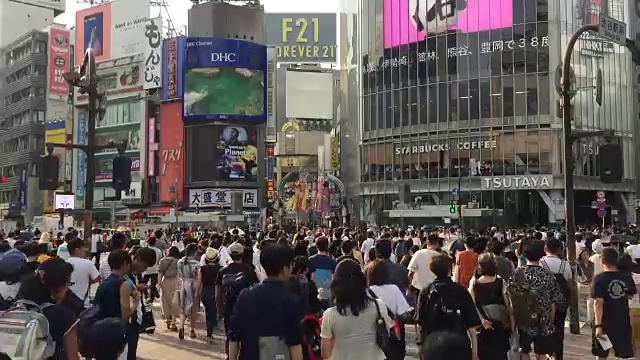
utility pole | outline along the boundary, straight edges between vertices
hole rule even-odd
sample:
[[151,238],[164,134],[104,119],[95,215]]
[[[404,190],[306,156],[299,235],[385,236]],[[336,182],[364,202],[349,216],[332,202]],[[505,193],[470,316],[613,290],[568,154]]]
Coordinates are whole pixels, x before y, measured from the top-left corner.
[[[70,86],[78,87],[80,94],[88,94],[87,144],[46,143],[46,147],[51,148],[58,147],[68,149],[75,149],[86,152],[86,179],[77,179],[77,181],[86,181],[85,191],[84,240],[90,240],[92,232],[95,177],[95,153],[99,150],[117,148],[121,146],[113,143],[96,147],[95,140],[96,118],[99,112],[103,113],[106,107],[106,98],[104,92],[99,91],[98,86],[100,79],[96,71],[96,61],[93,46],[96,40],[96,29],[93,28],[91,34],[91,42],[87,49],[82,63],[77,70],[62,74]],[[76,164],[76,166],[84,166],[84,164]],[[122,146],[126,147],[126,142]]]

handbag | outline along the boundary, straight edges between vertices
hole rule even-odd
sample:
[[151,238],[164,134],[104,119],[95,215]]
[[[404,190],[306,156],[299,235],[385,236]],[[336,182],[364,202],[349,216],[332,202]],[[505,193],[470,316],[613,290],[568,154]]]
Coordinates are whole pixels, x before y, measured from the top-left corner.
[[156,327],[154,316],[152,310],[146,306],[142,302],[142,315],[140,321],[140,328],[139,326],[140,333],[143,333],[151,335],[154,334]]
[[374,303],[376,308],[377,314],[375,325],[376,337],[376,343],[381,350],[385,353],[385,355],[389,352],[390,340],[391,334],[381,313],[377,298],[370,289],[369,292],[372,296],[372,300]]

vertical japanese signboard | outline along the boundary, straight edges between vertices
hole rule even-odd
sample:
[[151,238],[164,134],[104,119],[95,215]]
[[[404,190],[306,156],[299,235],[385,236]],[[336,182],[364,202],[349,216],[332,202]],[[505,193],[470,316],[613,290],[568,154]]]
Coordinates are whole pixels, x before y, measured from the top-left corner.
[[276,76],[277,62],[277,51],[275,47],[267,47],[267,76],[267,119],[265,143],[274,143],[277,141],[276,120],[276,86],[277,80]]
[[175,38],[165,39],[162,48],[162,82],[162,100],[166,101],[181,98],[182,96],[182,71],[183,57],[180,55],[185,51],[186,37],[173,37]]
[[63,77],[63,73],[70,71],[70,31],[65,29],[51,28],[50,32],[49,47],[49,96],[58,97],[66,97],[69,93],[69,85]]
[[148,176],[151,177],[155,175],[155,160],[154,162],[155,153],[158,149],[158,145],[155,141],[155,131],[156,133],[155,127],[156,119],[152,117],[149,119],[148,134],[148,155],[147,159],[148,167]]
[[[84,204],[85,186],[86,175],[85,170],[86,166],[85,162],[86,156],[84,152],[79,150],[75,150],[77,153],[76,158],[76,162],[74,165],[76,169],[76,204]],[[77,128],[78,134],[78,144],[85,145],[87,140],[87,126],[86,111],[78,111],[78,118]]]
[[161,30],[162,24],[162,19],[160,17],[148,20],[144,30],[146,42],[144,73],[144,90],[161,87],[162,85],[162,66],[161,62],[162,50],[161,46],[162,42]]

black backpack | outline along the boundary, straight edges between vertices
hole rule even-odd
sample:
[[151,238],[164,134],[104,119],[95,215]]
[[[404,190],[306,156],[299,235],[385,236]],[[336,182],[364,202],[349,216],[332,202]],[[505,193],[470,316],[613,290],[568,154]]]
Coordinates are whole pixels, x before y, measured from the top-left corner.
[[221,281],[224,293],[223,302],[224,300],[224,313],[230,314],[242,290],[246,288],[250,287],[251,284],[245,273],[246,272],[241,271],[236,273],[226,274],[223,275]]
[[427,335],[439,331],[446,331],[466,335],[466,328],[462,316],[460,303],[453,292],[450,284],[434,282],[420,292],[418,302],[419,308],[416,314],[416,321],[422,328],[422,335]]
[[561,264],[558,273],[552,273],[547,263],[543,261],[544,268],[553,274],[555,278],[561,293],[563,296],[563,300],[557,305],[560,311],[566,311],[568,307],[569,301],[571,295],[571,291],[569,283],[563,274],[567,263],[565,260],[561,260]]

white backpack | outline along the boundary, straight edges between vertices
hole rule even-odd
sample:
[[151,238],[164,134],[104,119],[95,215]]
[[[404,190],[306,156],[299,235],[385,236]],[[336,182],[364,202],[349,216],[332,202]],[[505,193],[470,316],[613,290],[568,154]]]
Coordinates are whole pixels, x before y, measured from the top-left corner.
[[26,300],[18,300],[13,308],[0,313],[0,338],[2,341],[0,344],[0,351],[6,353],[11,359],[18,360],[43,360],[54,356],[56,351],[56,345],[50,335],[48,319],[42,313],[45,308],[55,305],[50,303],[39,305],[33,302]]

